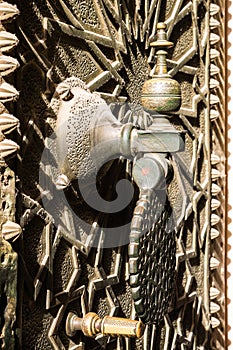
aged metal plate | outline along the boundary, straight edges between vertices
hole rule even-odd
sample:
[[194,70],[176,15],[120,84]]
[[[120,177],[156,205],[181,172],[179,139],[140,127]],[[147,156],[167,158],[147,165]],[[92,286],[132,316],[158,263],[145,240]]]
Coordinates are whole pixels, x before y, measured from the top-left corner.
[[[27,1],[22,0],[16,2],[21,14],[16,28],[20,42],[16,54],[21,66],[17,78],[17,89],[21,91],[20,99],[17,105],[17,115],[21,123],[21,151],[22,169],[18,171],[22,186],[22,207],[21,224],[24,230],[22,262],[25,286],[24,294],[20,296],[20,303],[23,307],[22,324],[22,348],[33,349],[152,349],[192,349],[224,348],[224,340],[219,327],[212,338],[211,326],[224,325],[225,320],[222,311],[217,309],[215,301],[216,291],[222,289],[222,277],[218,264],[222,260],[221,239],[211,242],[223,228],[220,218],[222,210],[216,201],[211,200],[211,194],[222,202],[220,187],[224,188],[222,159],[224,154],[224,121],[222,117],[223,59],[221,38],[223,34],[222,14],[218,5],[224,5],[201,0],[183,1],[147,0],[143,1],[99,0],[82,1],[60,0]],[[159,21],[167,22],[169,40],[176,42],[168,57],[169,73],[180,82],[182,91],[182,105],[180,111],[170,119],[179,130],[186,129],[186,151],[180,156],[173,156],[174,177],[168,189],[169,200],[176,219],[176,280],[169,311],[160,327],[148,325],[143,339],[139,340],[99,336],[95,339],[88,339],[79,333],[73,338],[66,337],[64,324],[68,311],[75,311],[81,316],[90,311],[97,312],[100,317],[107,315],[131,318],[136,318],[130,289],[127,246],[104,250],[99,246],[90,251],[85,245],[67,235],[67,230],[54,226],[54,219],[43,207],[43,201],[49,202],[53,193],[42,188],[39,179],[40,162],[45,140],[55,122],[55,115],[49,104],[56,85],[64,79],[74,75],[86,82],[91,91],[98,91],[109,103],[124,102],[139,105],[142,85],[155,68],[154,48],[148,47],[156,32],[156,26]],[[80,206],[78,199],[69,195],[95,231],[97,222],[119,222],[119,218],[100,214]],[[114,176],[115,181],[125,175],[125,164],[120,161],[113,164],[103,184],[102,191],[114,195],[109,189]],[[130,222],[135,202],[124,214]],[[71,232],[73,224],[68,214],[67,225]],[[211,159],[213,184],[211,186]],[[124,121],[133,116],[129,113]],[[139,123],[139,118],[135,118],[134,123]],[[130,163],[126,171],[130,174]],[[217,26],[213,19],[221,23]]]

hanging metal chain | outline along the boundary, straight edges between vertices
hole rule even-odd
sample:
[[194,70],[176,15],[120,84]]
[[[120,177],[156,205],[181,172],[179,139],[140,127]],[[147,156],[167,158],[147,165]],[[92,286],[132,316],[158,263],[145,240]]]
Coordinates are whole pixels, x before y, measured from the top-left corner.
[[132,295],[136,311],[139,317],[146,323],[159,324],[168,310],[173,291],[175,271],[175,258],[176,246],[174,229],[172,229],[172,218],[168,200],[166,198],[166,204],[161,198],[161,191],[141,191],[140,196],[135,209],[131,226],[129,252],[130,284],[132,288]]

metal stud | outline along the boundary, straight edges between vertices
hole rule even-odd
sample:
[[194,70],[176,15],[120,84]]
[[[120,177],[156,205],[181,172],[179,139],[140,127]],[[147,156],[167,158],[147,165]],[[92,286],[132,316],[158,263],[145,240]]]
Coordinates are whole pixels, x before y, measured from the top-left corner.
[[222,176],[221,172],[220,171],[216,169],[212,169],[211,172],[211,178],[214,180],[216,180]]
[[16,5],[12,5],[12,4],[6,2],[2,2],[1,4],[0,2],[0,21],[10,20],[14,19],[18,14],[19,16],[19,11]]
[[210,94],[210,105],[218,104],[220,101],[219,97],[213,94]]
[[14,101],[19,97],[19,93],[14,87],[14,86],[5,82],[3,82],[0,86],[0,102],[4,103],[10,101]]
[[211,202],[211,209],[212,211],[216,210],[221,206],[221,202],[220,201],[216,199],[212,199]]
[[210,33],[210,44],[213,45],[217,44],[220,40],[220,36],[214,33]]
[[217,4],[211,3],[210,6],[210,15],[213,16],[219,13],[220,9],[220,8]]
[[211,192],[213,196],[217,196],[221,191],[221,187],[216,184],[213,183],[211,188]]
[[215,228],[211,228],[210,233],[210,238],[213,240],[219,237],[220,236],[220,232],[216,229]]
[[214,29],[220,26],[220,22],[214,18],[212,16],[210,19],[210,28],[213,29]]
[[220,52],[216,49],[212,48],[210,50],[210,59],[212,60],[219,57],[220,56]]
[[4,113],[2,114],[0,114],[0,131],[4,133],[5,134],[9,133],[15,129],[19,126],[19,120],[14,116],[10,114]]
[[3,52],[7,52],[11,50],[16,46],[18,45],[19,41],[17,37],[13,34],[9,32],[4,31],[0,31],[0,51]]
[[218,215],[214,214],[212,214],[211,217],[211,225],[213,226],[217,225],[220,221],[221,219]]
[[11,155],[16,152],[19,148],[19,147],[16,143],[11,140],[7,139],[6,139],[0,142],[0,156],[3,158]]
[[219,118],[220,115],[218,111],[214,109],[211,109],[210,112],[210,120],[213,121],[214,121]]
[[212,314],[216,313],[220,310],[220,306],[216,303],[212,302],[210,302],[210,313]]
[[22,231],[21,227],[17,223],[10,221],[8,221],[2,225],[2,233],[5,239],[7,240],[12,239],[13,241],[17,239],[21,233]]
[[219,164],[221,161],[220,155],[219,157],[217,154],[212,153],[211,156],[211,164],[214,165]]
[[211,78],[210,81],[210,88],[213,89],[218,88],[220,84],[218,80]]
[[214,328],[218,327],[220,325],[220,321],[215,317],[211,317],[211,327]]
[[220,291],[216,288],[212,287],[210,289],[210,299],[212,300],[216,298],[220,295]]
[[220,265],[220,261],[217,259],[213,257],[211,257],[210,260],[210,269],[213,270],[217,269]]
[[3,55],[1,55],[0,58],[0,72],[1,76],[5,76],[15,71],[19,66],[19,62],[14,58],[9,56]]
[[219,67],[215,66],[217,65],[211,64],[210,65],[210,75],[214,76],[215,75],[220,73],[220,71]]

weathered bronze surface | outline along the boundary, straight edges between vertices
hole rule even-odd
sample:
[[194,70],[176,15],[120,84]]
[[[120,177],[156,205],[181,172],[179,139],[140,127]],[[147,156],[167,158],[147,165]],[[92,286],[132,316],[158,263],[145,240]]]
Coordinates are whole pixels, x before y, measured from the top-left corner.
[[132,337],[141,338],[143,335],[145,327],[141,321],[130,320],[123,318],[106,316],[102,319],[99,318],[97,314],[91,312],[80,318],[72,313],[68,314],[66,322],[66,331],[67,335],[72,337],[80,329],[86,337],[91,337],[95,336],[100,333],[103,335]]
[[155,73],[152,79],[146,81],[142,88],[142,92],[141,101],[144,108],[152,112],[164,113],[169,112],[173,112],[179,109],[181,105],[181,91],[180,84],[175,80],[170,77],[167,72],[167,66],[166,57],[167,53],[165,50],[173,46],[173,43],[167,40],[166,29],[166,23],[158,23],[157,28],[157,40],[150,45],[158,49],[156,53],[157,57],[157,61],[155,69]]
[[[223,273],[224,265],[224,211],[225,175],[224,161],[226,145],[224,135],[226,121],[224,115],[224,16],[225,1],[173,0],[138,1],[106,0],[75,1],[71,0],[16,0],[17,8],[5,2],[0,3],[1,30],[0,35],[0,70],[2,78],[0,85],[1,118],[0,149],[5,158],[4,168],[11,172],[11,208],[1,198],[4,211],[3,228],[4,246],[11,258],[15,256],[9,245],[13,246],[19,257],[18,304],[16,320],[14,324],[16,299],[9,306],[6,319],[1,318],[1,330],[7,324],[7,331],[0,341],[0,347],[32,350],[37,349],[55,350],[71,349],[142,350],[167,349],[224,349],[226,322]],[[186,150],[179,154],[170,156],[169,161],[174,170],[169,173],[170,165],[162,167],[167,179],[167,198],[169,205],[159,212],[155,208],[156,197],[154,191],[148,196],[147,209],[135,206],[140,194],[135,186],[135,197],[129,208],[115,216],[91,210],[71,191],[66,192],[69,179],[63,175],[56,185],[70,200],[69,206],[60,208],[65,220],[65,225],[55,225],[55,220],[43,205],[53,203],[54,187],[41,186],[38,173],[46,138],[50,136],[56,124],[56,114],[51,106],[51,99],[59,83],[73,76],[83,81],[92,92],[98,92],[107,103],[120,123],[131,123],[136,127],[148,130],[154,119],[141,108],[141,93],[143,84],[156,73],[155,54],[159,47],[151,45],[158,38],[164,52],[164,25],[157,31],[157,24],[162,22],[167,24],[167,40],[174,43],[167,55],[168,75],[180,82],[182,101],[180,108],[170,119],[179,136],[182,129],[186,131]],[[144,311],[139,307],[146,306],[149,311],[144,336],[139,339],[120,337],[113,338],[99,334],[91,339],[78,332],[71,338],[65,333],[65,322],[70,311],[82,316],[92,311],[102,319],[106,316],[138,319],[132,300],[139,301],[137,312],[143,317]],[[130,223],[134,213],[139,219],[133,225],[140,228],[140,217],[146,215],[145,235],[139,239],[138,232],[131,236],[130,251],[125,246],[103,249],[101,241],[106,240],[105,228],[127,219]],[[99,185],[101,193],[109,200],[114,200],[117,180],[127,177],[132,180],[132,162],[120,160],[112,163]],[[88,222],[89,231],[84,226],[80,231],[80,241],[71,235],[76,225],[69,213],[70,206]],[[170,230],[171,239],[163,233],[169,224],[169,209],[175,219],[174,231]],[[159,283],[146,289],[147,265],[155,281],[158,275]],[[100,244],[92,249],[86,244],[87,238],[98,234]],[[60,93],[65,102],[72,99],[72,92],[64,86]],[[44,163],[42,168],[48,183],[51,178],[51,164]],[[130,278],[129,257],[136,260],[134,278]],[[2,293],[1,311],[7,308],[6,293]],[[15,282],[13,266],[17,260],[12,258],[12,291]],[[21,229],[15,223],[13,198],[17,201],[16,220]],[[168,259],[174,259],[174,239],[176,239],[176,261]],[[20,131],[18,134],[18,123],[11,114],[20,119]],[[143,302],[138,299],[138,291],[143,293]],[[10,22],[21,10],[17,22]],[[11,104],[19,96],[16,109]],[[130,286],[133,282],[136,287],[132,294]],[[130,105],[126,109],[122,104],[127,101]],[[171,277],[175,266],[175,282]],[[160,251],[164,258],[160,265]],[[138,283],[137,276],[145,280]],[[136,254],[137,248],[143,254]],[[15,157],[19,147],[21,152]],[[14,185],[16,179],[17,191]]]

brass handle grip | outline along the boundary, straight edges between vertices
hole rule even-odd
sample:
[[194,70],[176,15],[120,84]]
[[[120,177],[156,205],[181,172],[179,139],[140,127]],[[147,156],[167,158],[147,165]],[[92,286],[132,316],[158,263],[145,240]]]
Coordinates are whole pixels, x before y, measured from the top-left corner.
[[145,327],[141,321],[136,321],[128,319],[107,316],[102,319],[96,314],[91,312],[85,315],[84,318],[80,318],[76,315],[74,313],[70,312],[67,317],[66,324],[66,331],[67,335],[72,337],[80,329],[86,337],[92,337],[100,333],[104,335],[122,336],[139,338],[143,335]]

